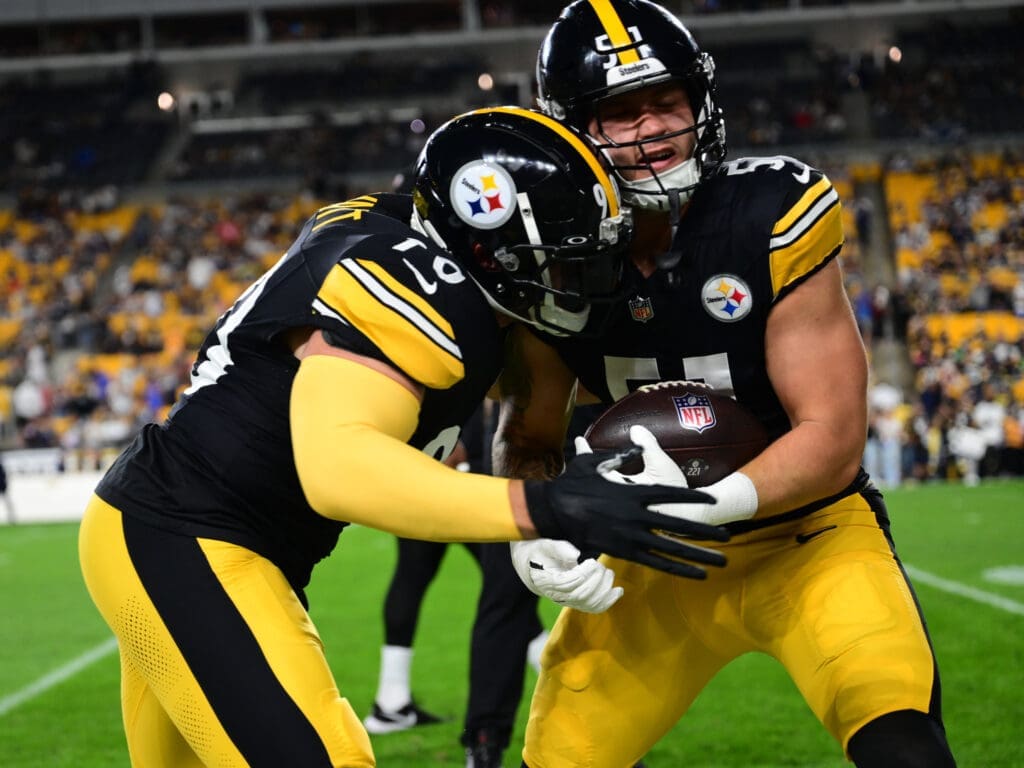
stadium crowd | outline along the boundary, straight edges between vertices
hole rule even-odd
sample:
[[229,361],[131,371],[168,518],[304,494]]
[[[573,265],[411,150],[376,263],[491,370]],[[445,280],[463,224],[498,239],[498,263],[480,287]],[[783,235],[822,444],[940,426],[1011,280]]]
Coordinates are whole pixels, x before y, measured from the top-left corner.
[[[123,76],[86,84],[49,83],[43,75],[12,78],[0,85],[0,106],[19,106],[0,131],[7,163],[0,163],[0,180],[12,203],[0,215],[0,448],[60,446],[68,468],[102,466],[143,422],[162,418],[184,381],[200,334],[254,276],[276,259],[317,204],[374,188],[408,166],[426,134],[454,110],[444,99],[470,99],[480,61],[462,54],[411,71],[380,56],[369,69],[353,60],[326,70],[265,68],[243,78],[224,115],[304,114],[308,125],[269,131],[190,132],[143,99],[164,81],[154,66],[134,66]],[[772,55],[768,44],[735,44],[716,53],[733,155],[785,153],[793,143],[822,147],[808,158],[826,170],[845,202],[843,268],[859,325],[869,348],[880,339],[904,345],[913,382],[875,381],[866,465],[881,484],[1024,473],[1024,157],[1018,149],[949,151],[950,144],[1000,127],[977,116],[1001,114],[1012,124],[1024,85],[1012,64],[1017,23],[964,34],[945,25],[902,34],[903,65],[869,56],[841,57],[824,48],[788,45],[786,57]],[[870,132],[881,138],[912,138],[928,152],[896,152],[878,165],[886,210],[874,211],[853,168],[833,160],[827,148],[852,136],[839,96],[860,89],[871,97]],[[130,190],[157,172],[160,149],[177,129],[189,134],[162,173],[166,182],[207,183],[215,179],[278,193],[172,194],[167,199],[137,199]],[[551,15],[547,7],[522,6],[513,19],[497,4],[483,4],[483,26],[509,26]],[[280,18],[270,31],[278,36],[329,36],[329,20]],[[888,281],[866,267],[871,227],[884,229],[885,254],[896,277]],[[316,108],[344,88],[363,122],[349,123]],[[423,95],[419,119],[386,109],[378,100],[388,93]],[[69,48],[102,46],[103,35],[62,37],[58,28],[50,42]],[[700,2],[684,12],[734,11],[736,4]],[[61,119],[56,106],[69,98],[79,105],[76,120]],[[928,61],[949,62],[954,47],[965,66],[928,68]],[[981,68],[996,73],[981,90],[971,88]],[[984,102],[1015,93],[1000,112],[987,109]],[[500,89],[476,98],[506,101],[514,94]],[[773,88],[763,89],[765,67],[772,69]],[[968,94],[951,106],[942,94]],[[131,36],[115,35],[117,45],[132,45]]]
[[[110,195],[107,201],[64,199],[59,205],[8,212],[0,222],[0,300],[4,319],[0,323],[3,443],[7,447],[62,447],[70,467],[99,466],[144,422],[161,418],[177,396],[204,328],[231,303],[245,285],[277,258],[319,201],[312,193],[298,199],[262,195],[209,199],[174,198],[154,205],[125,204]],[[915,378],[914,391],[904,392],[884,381],[875,387],[866,464],[881,484],[892,485],[907,480],[1021,474],[1024,439],[1024,183],[1020,157],[1008,151],[993,162],[963,154],[896,174],[935,181],[911,213],[907,201],[895,201],[889,214],[898,267],[895,285],[871,282],[864,271],[853,187],[842,167],[829,172],[848,201],[843,270],[865,340],[888,337],[905,342]]]

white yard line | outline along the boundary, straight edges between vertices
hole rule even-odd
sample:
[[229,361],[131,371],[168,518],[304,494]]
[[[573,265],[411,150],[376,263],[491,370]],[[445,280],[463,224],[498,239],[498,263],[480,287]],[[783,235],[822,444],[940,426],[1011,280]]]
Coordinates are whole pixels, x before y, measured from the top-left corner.
[[75,675],[82,670],[117,650],[117,639],[112,637],[82,654],[66,664],[38,679],[22,689],[0,699],[0,717],[26,702],[31,700]]
[[961,583],[943,578],[922,570],[910,565],[904,564],[904,568],[914,581],[926,584],[937,589],[988,605],[1012,614],[1024,615],[1024,604],[1017,601],[974,588]]

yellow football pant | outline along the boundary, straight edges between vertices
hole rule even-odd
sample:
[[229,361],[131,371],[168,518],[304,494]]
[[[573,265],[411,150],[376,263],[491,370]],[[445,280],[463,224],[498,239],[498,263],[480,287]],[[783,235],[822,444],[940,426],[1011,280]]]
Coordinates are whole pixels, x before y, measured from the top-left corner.
[[123,717],[131,763],[138,768],[245,767],[375,766],[369,738],[347,700],[341,697],[325,658],[320,638],[306,611],[278,568],[253,552],[225,542],[179,536],[145,526],[94,496],[86,509],[79,536],[80,562],[90,595],[119,641],[122,675],[121,696]]
[[864,498],[856,494],[800,520],[740,535],[721,547],[729,559],[724,569],[709,569],[707,581],[688,580],[623,561],[606,559],[626,593],[609,611],[596,615],[563,609],[547,644],[531,707],[523,756],[530,768],[627,768],[641,758],[681,717],[707,683],[726,664],[744,653],[760,651],[782,662],[814,713],[843,748],[859,728],[885,713],[907,709],[930,712],[937,674],[932,651],[914,595],[875,515]]

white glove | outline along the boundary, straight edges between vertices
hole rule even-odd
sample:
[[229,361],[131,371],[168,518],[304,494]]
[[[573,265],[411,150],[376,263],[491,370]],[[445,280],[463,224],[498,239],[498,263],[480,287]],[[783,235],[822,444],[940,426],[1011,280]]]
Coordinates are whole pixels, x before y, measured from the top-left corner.
[[601,613],[611,607],[623,594],[623,588],[613,586],[615,575],[612,570],[595,559],[589,558],[579,564],[580,551],[570,542],[551,539],[534,539],[510,543],[512,560],[515,570],[527,588],[539,596],[547,598],[562,606],[589,613]]
[[[601,474],[607,479],[620,484],[661,485],[687,488],[687,481],[682,470],[660,446],[656,438],[647,428],[640,425],[634,425],[630,427],[629,435],[632,442],[643,449],[644,470],[637,474],[625,475],[616,470],[606,471]],[[577,455],[593,453],[592,449],[584,436],[575,437],[575,447]]]
[[[756,488],[748,476],[740,472],[734,472],[717,482],[701,489],[716,499],[717,504],[664,504],[652,505],[649,509],[663,514],[710,524],[717,525],[751,518],[757,512],[758,498]],[[640,425],[632,425],[629,435],[632,442],[643,449],[644,471],[633,475],[624,475],[615,470],[602,473],[605,478],[613,482],[646,485],[656,484],[679,487],[687,487],[686,477],[683,472],[660,446],[655,437],[648,429]],[[577,453],[591,453],[591,449],[585,438],[579,437],[575,439]]]

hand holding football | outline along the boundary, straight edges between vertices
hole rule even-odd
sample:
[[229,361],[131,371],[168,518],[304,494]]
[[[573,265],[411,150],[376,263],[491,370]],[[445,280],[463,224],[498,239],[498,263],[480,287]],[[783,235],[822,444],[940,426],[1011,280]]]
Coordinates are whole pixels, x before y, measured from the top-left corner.
[[[764,427],[748,409],[733,399],[699,382],[683,381],[667,381],[644,386],[615,403],[595,420],[584,435],[593,450],[617,450],[632,446],[628,431],[633,424],[641,424],[651,431],[664,451],[681,467],[691,488],[710,485],[738,469],[760,453],[771,442]],[[643,466],[637,459],[619,469],[625,474],[639,472]]]

